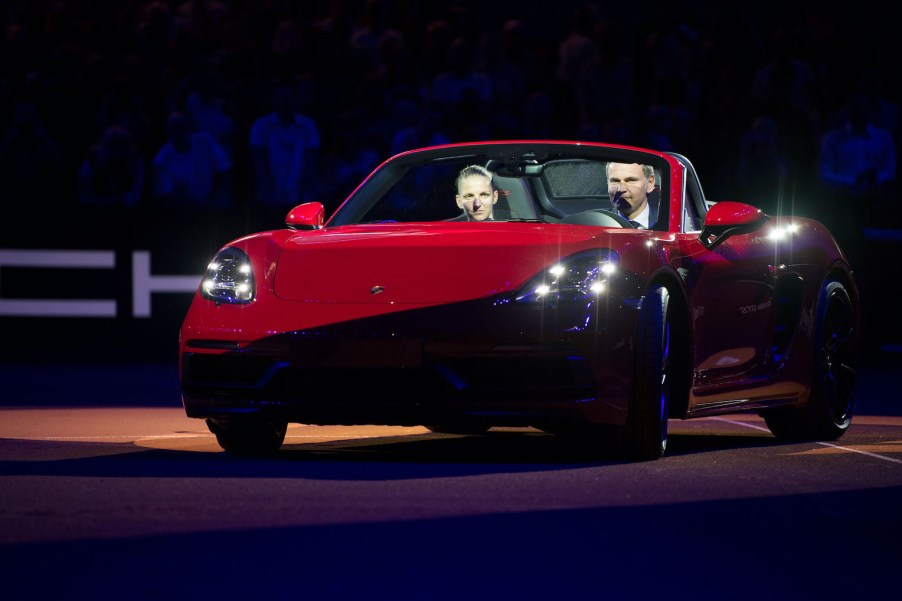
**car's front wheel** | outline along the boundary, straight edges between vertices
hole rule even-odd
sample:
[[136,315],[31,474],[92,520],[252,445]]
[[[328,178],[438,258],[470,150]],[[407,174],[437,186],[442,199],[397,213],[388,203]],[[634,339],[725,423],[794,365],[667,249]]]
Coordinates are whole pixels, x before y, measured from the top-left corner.
[[647,294],[643,300],[638,327],[633,392],[628,413],[627,422],[623,432],[626,450],[636,459],[651,460],[661,458],[666,450],[668,418],[671,392],[670,386],[671,354],[671,325],[670,296],[666,287],[660,287]]
[[844,434],[850,426],[854,408],[858,346],[857,324],[853,302],[844,285],[835,279],[828,279],[821,290],[817,307],[814,342],[814,369],[810,397],[805,407],[797,408],[776,409],[763,414],[766,424],[776,437],[788,440],[835,440]]
[[230,418],[226,420],[207,419],[206,423],[211,432],[215,435],[218,443],[226,452],[238,455],[265,455],[278,451],[284,440],[287,429],[287,422],[265,420],[253,418]]

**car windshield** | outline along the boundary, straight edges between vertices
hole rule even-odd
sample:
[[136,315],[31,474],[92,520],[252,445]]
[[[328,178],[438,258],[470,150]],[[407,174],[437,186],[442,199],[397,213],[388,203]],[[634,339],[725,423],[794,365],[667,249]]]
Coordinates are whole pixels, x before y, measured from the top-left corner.
[[[661,173],[668,173],[659,155],[638,155],[634,152],[617,155],[613,149],[589,152],[575,144],[537,151],[533,149],[489,147],[468,153],[474,147],[459,147],[441,152],[434,150],[402,155],[384,164],[355,192],[330,220],[328,226],[395,222],[522,221],[553,223],[584,223],[614,227],[629,227],[629,222],[618,216],[609,193],[609,183],[606,169],[609,162],[650,165],[654,175],[654,190],[648,193],[648,201],[658,215],[662,186]],[[590,214],[594,220],[574,218]],[[661,213],[666,213],[666,207],[660,207]]]

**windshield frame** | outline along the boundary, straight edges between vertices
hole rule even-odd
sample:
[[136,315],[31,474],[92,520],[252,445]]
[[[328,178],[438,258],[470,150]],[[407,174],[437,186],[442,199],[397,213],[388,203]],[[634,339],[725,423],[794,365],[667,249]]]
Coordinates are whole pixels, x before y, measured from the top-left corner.
[[[409,174],[410,170],[422,165],[479,164],[502,176],[522,178],[534,185],[536,207],[540,212],[539,219],[503,219],[507,221],[542,221],[548,223],[559,223],[565,214],[546,197],[544,183],[531,181],[542,177],[542,167],[546,161],[566,159],[579,159],[651,164],[660,180],[655,182],[660,189],[660,210],[669,214],[671,157],[664,153],[639,148],[595,143],[528,141],[503,141],[445,145],[401,153],[385,161],[368,176],[326,222],[325,227],[332,227],[367,223],[366,217],[400,180]],[[448,202],[452,209],[454,204],[454,188],[451,180],[448,191]],[[399,223],[412,223],[421,221],[398,220]],[[667,224],[666,215],[660,223]],[[609,208],[602,205],[598,209]]]

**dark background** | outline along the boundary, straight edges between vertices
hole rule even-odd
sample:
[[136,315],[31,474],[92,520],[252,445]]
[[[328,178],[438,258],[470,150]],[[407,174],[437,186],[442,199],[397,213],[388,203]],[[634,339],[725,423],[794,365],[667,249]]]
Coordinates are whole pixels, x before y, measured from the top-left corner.
[[[120,309],[115,319],[0,317],[0,361],[52,360],[174,362],[179,324],[191,298],[189,293],[154,294],[151,318],[131,317],[131,253],[149,249],[154,275],[200,275],[214,252],[228,240],[256,229],[280,227],[286,212],[297,201],[317,199],[333,210],[368,171],[402,147],[395,135],[429,115],[436,117],[432,130],[452,142],[507,138],[557,138],[624,143],[680,152],[694,161],[709,199],[745,201],[773,214],[794,213],[821,219],[835,232],[857,269],[864,302],[865,358],[898,366],[902,327],[883,288],[902,243],[897,199],[892,192],[866,202],[828,189],[818,179],[818,149],[824,134],[843,122],[847,100],[854,94],[868,93],[878,123],[899,140],[898,52],[894,52],[895,22],[876,3],[858,2],[834,11],[817,2],[707,2],[697,1],[512,3],[498,1],[423,3],[407,0],[381,1],[7,0],[0,3],[0,133],[0,249],[98,249],[116,252],[116,268],[108,271],[0,268],[0,298],[115,298]],[[150,185],[152,158],[166,141],[165,122],[171,111],[187,111],[191,97],[204,93],[216,103],[229,129],[216,131],[233,160],[226,204],[217,208],[170,203],[155,196]],[[258,203],[247,137],[253,120],[269,112],[269,91],[273,82],[289,83],[302,93],[297,109],[315,121],[322,142],[316,157],[316,177],[301,197],[277,206]],[[79,192],[79,171],[109,127],[126,128],[146,174],[139,201],[133,206],[91,205]],[[466,85],[480,76],[491,82],[490,88]]]

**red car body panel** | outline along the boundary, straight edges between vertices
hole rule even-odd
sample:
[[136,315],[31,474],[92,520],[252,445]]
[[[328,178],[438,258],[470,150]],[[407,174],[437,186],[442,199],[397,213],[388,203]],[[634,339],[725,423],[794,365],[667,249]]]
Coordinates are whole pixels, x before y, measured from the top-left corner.
[[[215,339],[249,341],[277,332],[310,328],[391,312],[476,299],[520,288],[539,271],[563,257],[601,246],[620,251],[624,268],[641,273],[662,264],[661,241],[649,231],[646,238],[656,243],[636,242],[634,234],[621,230],[603,230],[588,226],[575,226],[565,230],[542,224],[513,224],[501,222],[493,224],[419,224],[399,226],[342,227],[305,232],[269,232],[230,244],[249,252],[255,272],[266,274],[254,306],[193,303],[185,321],[186,340],[200,336],[198,330]],[[385,290],[378,294],[371,293],[372,286],[380,286]],[[481,263],[479,270],[467,269],[474,262]],[[281,273],[288,275],[275,276],[277,263]]]

